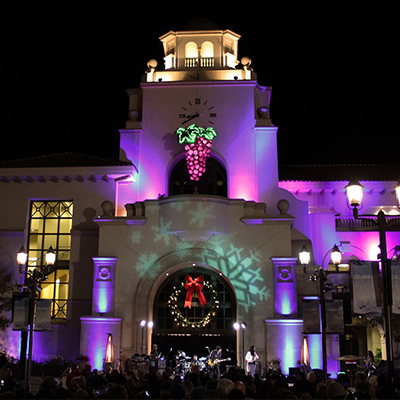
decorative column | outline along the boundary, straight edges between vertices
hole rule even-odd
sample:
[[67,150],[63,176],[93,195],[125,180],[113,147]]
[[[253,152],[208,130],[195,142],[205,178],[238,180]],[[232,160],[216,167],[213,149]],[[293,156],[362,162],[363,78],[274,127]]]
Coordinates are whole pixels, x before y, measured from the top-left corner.
[[93,297],[92,308],[92,315],[96,315],[98,314],[102,316],[107,314],[111,316],[114,316],[115,294],[115,269],[117,258],[109,257],[93,257],[94,265]]
[[275,312],[276,315],[288,317],[297,317],[297,299],[296,266],[297,258],[281,257],[271,257],[274,269],[274,290]]
[[122,318],[115,317],[115,273],[117,258],[113,257],[93,257],[94,264],[93,285],[92,312],[92,316],[84,316],[80,317],[81,323],[80,353],[88,356],[93,369],[103,370],[104,366],[107,348],[107,341],[111,333],[114,351],[117,358],[114,362],[114,365],[118,365],[118,358],[121,345],[121,328]]

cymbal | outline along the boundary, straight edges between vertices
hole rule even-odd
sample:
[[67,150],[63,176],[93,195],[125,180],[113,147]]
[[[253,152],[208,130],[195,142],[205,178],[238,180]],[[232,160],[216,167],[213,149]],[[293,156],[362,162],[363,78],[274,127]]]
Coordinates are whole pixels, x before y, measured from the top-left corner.
[[199,358],[199,361],[206,361],[207,359],[207,357],[203,357]]
[[191,357],[187,356],[186,356],[185,359],[189,359],[190,361]]

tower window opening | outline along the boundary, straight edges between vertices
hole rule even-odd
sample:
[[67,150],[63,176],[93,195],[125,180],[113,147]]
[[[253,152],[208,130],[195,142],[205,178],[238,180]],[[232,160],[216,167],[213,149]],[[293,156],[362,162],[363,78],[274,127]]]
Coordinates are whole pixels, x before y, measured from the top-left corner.
[[185,158],[177,163],[170,174],[169,183],[169,195],[177,195],[192,194],[196,193],[201,194],[215,195],[225,197],[227,197],[228,190],[227,183],[227,175],[226,170],[220,162],[211,156],[207,161],[206,166],[206,170],[199,181],[190,180],[190,176],[187,167]]

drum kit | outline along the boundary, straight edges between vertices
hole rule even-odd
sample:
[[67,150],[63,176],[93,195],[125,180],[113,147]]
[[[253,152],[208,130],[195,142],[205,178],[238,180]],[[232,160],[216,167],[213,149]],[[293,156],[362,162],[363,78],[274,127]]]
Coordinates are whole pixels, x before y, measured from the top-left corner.
[[193,370],[194,366],[199,366],[197,367],[201,370],[206,370],[207,366],[206,361],[207,361],[207,357],[202,357],[196,360],[192,359],[192,357],[186,356],[183,352],[180,354],[175,356],[175,366],[173,370],[175,374],[187,374],[185,373],[190,372]]
[[[179,351],[178,355],[174,356],[175,360],[171,362],[172,366],[173,373],[177,375],[183,375],[194,370],[196,365],[201,370],[208,371],[209,368],[208,359],[207,357],[203,357],[196,359],[192,359],[192,357],[187,356],[183,351]],[[150,355],[136,353],[131,357],[126,360],[125,365],[125,370],[130,371],[138,378],[143,377],[147,373],[148,373],[151,366],[155,366],[155,362]]]
[[155,365],[155,361],[151,359],[151,356],[144,354],[140,354],[136,353],[130,358],[126,360],[125,370],[133,372],[137,377],[141,377],[145,375],[149,371],[149,367]]

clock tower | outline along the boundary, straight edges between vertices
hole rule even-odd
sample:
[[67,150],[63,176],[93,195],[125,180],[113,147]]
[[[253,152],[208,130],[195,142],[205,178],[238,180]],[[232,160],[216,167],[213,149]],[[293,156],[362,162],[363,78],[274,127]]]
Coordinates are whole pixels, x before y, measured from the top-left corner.
[[[178,32],[170,31],[160,38],[164,52],[164,60],[149,60],[139,88],[129,90],[129,119],[120,131],[120,160],[133,163],[133,176],[124,176],[117,180],[115,188],[115,216],[107,212],[96,221],[99,225],[99,262],[107,264],[115,274],[115,279],[107,282],[109,295],[114,297],[115,313],[122,322],[120,332],[123,355],[142,353],[146,343],[157,343],[160,348],[184,347],[194,353],[199,349],[224,343],[224,347],[239,350],[239,340],[258,344],[258,351],[263,362],[272,357],[282,359],[285,371],[297,361],[289,358],[295,353],[278,343],[282,333],[291,336],[290,343],[301,343],[302,324],[298,321],[296,259],[292,256],[294,240],[304,237],[295,229],[304,228],[307,217],[307,203],[294,200],[293,194],[278,187],[277,128],[272,125],[269,112],[272,88],[259,85],[249,57],[238,58],[239,35],[229,30],[222,30],[212,25],[191,25]],[[195,300],[192,304],[179,300],[192,285],[208,294],[207,304]],[[233,322],[247,321],[246,335],[234,331]],[[155,322],[151,329],[145,331],[141,321]],[[111,326],[106,317],[98,323]],[[93,325],[99,321],[91,320],[84,323]],[[237,362],[240,351],[233,351]]]
[[[148,68],[143,78],[139,89],[129,90],[129,118],[124,129],[120,130],[121,138],[121,159],[132,161],[137,172],[134,184],[118,187],[120,200],[140,201],[156,198],[160,195],[171,196],[171,180],[178,163],[186,164],[182,183],[194,181],[199,183],[191,186],[193,193],[197,189],[200,194],[212,194],[200,182],[209,179],[225,180],[227,197],[256,201],[275,201],[273,191],[278,190],[277,146],[276,141],[277,127],[272,126],[269,112],[272,87],[264,87],[259,85],[249,57],[238,58],[239,35],[229,30],[221,30],[203,21],[203,25],[189,24],[183,31],[171,31],[160,37],[164,51],[164,65],[153,59],[148,61]],[[223,176],[211,176],[205,172],[215,162],[219,171],[224,170]]]

